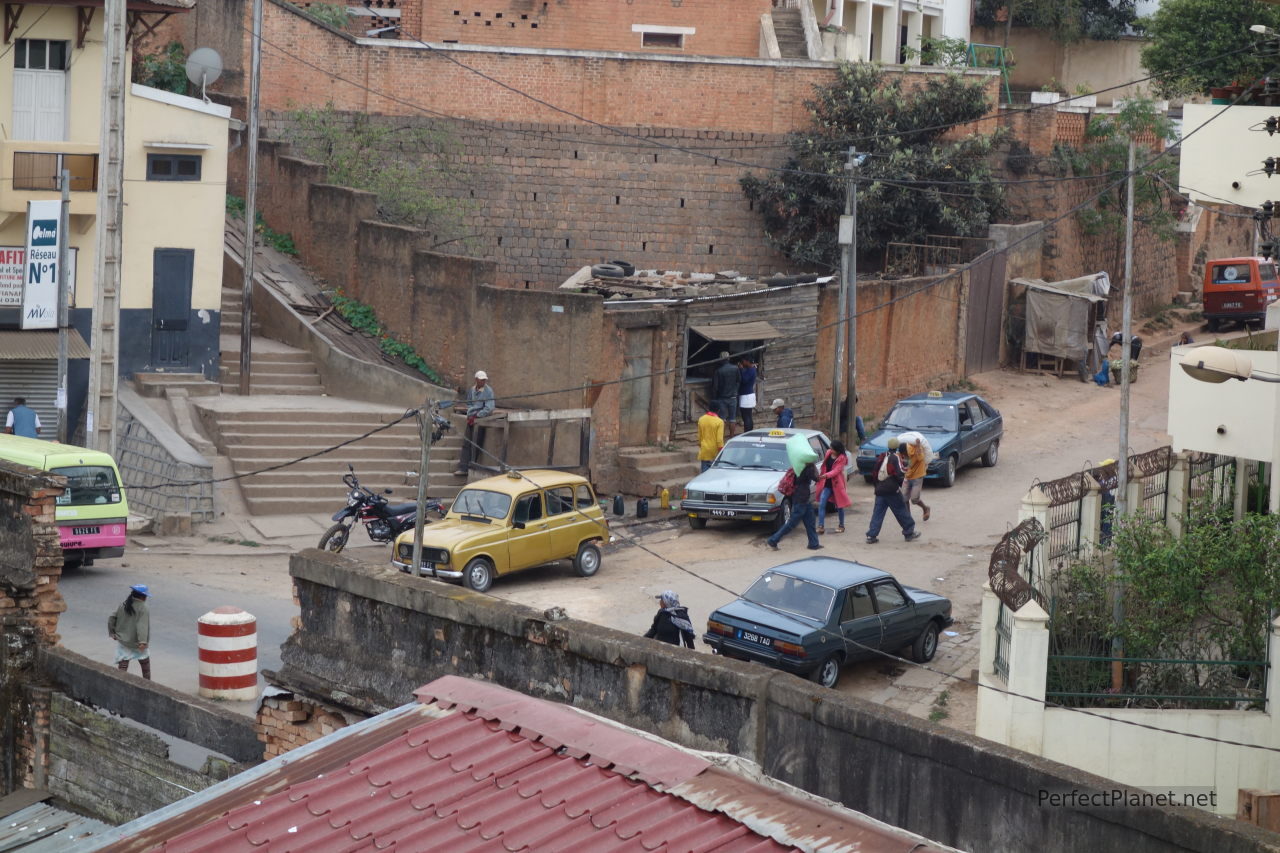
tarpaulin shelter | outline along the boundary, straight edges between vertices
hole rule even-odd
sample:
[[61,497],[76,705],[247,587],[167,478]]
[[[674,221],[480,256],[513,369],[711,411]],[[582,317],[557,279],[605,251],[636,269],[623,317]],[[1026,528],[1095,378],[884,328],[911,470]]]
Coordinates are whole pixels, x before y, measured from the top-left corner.
[[[1027,367],[1029,358],[1040,368],[1040,356],[1074,361],[1082,369],[1090,365],[1091,350],[1097,360],[1106,356],[1107,342],[1105,325],[1107,296],[1110,289],[1109,277],[1106,271],[1057,282],[1046,282],[1040,279],[1014,278],[1011,283],[1025,288],[1026,308],[1022,366]],[[1061,375],[1061,364],[1059,360],[1056,371]]]

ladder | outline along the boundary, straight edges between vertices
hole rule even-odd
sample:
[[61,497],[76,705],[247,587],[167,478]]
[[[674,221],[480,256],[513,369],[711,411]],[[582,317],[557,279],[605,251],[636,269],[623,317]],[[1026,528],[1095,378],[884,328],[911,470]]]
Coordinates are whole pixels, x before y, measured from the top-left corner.
[[102,170],[97,201],[96,256],[91,341],[91,356],[85,433],[86,446],[114,454],[116,439],[120,301],[122,240],[121,227],[123,200],[124,103],[126,79],[126,0],[104,0],[104,39],[103,89],[105,93],[100,129]]

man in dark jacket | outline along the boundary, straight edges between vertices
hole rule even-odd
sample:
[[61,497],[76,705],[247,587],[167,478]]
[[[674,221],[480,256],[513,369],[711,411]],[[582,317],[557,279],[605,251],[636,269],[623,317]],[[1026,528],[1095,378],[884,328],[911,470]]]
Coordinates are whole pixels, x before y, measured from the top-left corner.
[[728,350],[719,354],[722,361],[713,375],[711,383],[711,392],[712,402],[725,422],[726,438],[731,432],[731,425],[735,422],[737,415],[737,402],[740,383],[740,374],[738,366],[734,363]]
[[680,604],[677,594],[673,591],[667,590],[656,596],[660,603],[660,608],[654,618],[652,626],[643,636],[679,646],[682,640],[689,649],[694,648],[694,630],[686,608]]
[[796,476],[794,489],[790,497],[791,505],[791,516],[782,527],[766,540],[768,546],[774,550],[778,550],[778,542],[800,523],[804,524],[807,537],[809,550],[818,550],[822,548],[817,537],[815,520],[816,510],[813,502],[814,498],[813,489],[818,479],[818,472],[814,463],[807,463]]
[[905,540],[909,542],[920,538],[911,515],[902,491],[907,465],[905,446],[900,446],[898,438],[890,438],[888,442],[889,450],[879,456],[873,469],[875,501],[866,538],[867,544],[875,544],[887,510],[892,512],[902,529]]

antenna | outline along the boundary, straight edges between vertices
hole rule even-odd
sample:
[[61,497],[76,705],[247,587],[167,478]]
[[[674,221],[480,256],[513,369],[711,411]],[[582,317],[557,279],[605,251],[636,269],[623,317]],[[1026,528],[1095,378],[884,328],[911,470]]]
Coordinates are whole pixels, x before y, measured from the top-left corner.
[[185,66],[186,75],[189,81],[200,86],[202,99],[207,103],[209,100],[205,91],[207,85],[216,81],[220,76],[223,70],[222,58],[215,49],[207,47],[201,47],[190,54]]

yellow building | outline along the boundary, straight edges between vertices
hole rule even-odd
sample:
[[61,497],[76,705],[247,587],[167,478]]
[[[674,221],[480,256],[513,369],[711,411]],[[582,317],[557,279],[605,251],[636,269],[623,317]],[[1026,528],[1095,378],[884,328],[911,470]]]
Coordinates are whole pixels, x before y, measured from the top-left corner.
[[[7,2],[0,58],[0,390],[23,397],[44,417],[55,418],[56,361],[51,360],[53,331],[18,331],[28,200],[60,199],[59,174],[70,171],[71,323],[86,342],[91,339],[98,193],[100,185],[99,134],[104,99],[102,0],[68,4]],[[126,90],[119,365],[123,377],[146,371],[198,372],[216,378],[228,137],[230,108],[132,83]],[[189,9],[194,0],[129,0],[130,42],[166,16]],[[78,424],[87,383],[88,349],[73,335],[68,407],[69,423]]]

